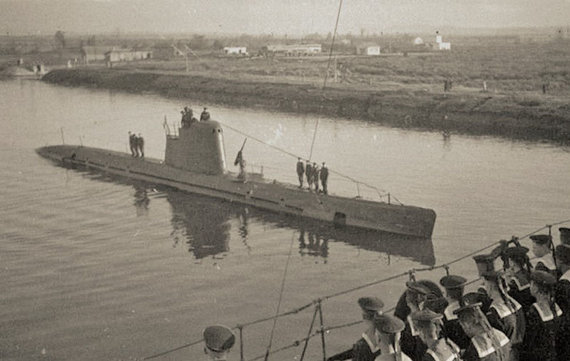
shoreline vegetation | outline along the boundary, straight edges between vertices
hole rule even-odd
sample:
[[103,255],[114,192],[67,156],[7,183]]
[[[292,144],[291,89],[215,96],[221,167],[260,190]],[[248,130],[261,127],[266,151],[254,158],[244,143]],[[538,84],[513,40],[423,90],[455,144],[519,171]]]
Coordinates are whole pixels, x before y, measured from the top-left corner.
[[[437,51],[422,47],[423,51],[409,51],[390,49],[378,56],[351,55],[348,50],[342,52],[338,48],[331,60],[325,52],[311,56],[283,56],[267,54],[232,56],[206,50],[189,54],[184,58],[154,59],[108,63],[113,67],[106,67],[102,62],[52,71],[44,77],[45,81],[65,85],[95,87],[132,92],[152,92],[168,97],[240,107],[259,107],[267,110],[369,121],[393,127],[475,135],[487,135],[513,139],[570,144],[570,71],[568,60],[570,56],[570,39],[558,39],[539,42],[497,37],[468,37],[453,39],[453,51]],[[444,91],[445,81],[452,83],[451,89]],[[328,85],[322,90],[325,77]]]
[[520,140],[547,141],[562,144],[570,144],[570,104],[564,97],[528,93],[493,93],[464,88],[447,92],[424,88],[392,87],[376,88],[354,85],[332,84],[325,89],[315,84],[288,81],[284,79],[247,79],[206,76],[181,72],[121,68],[84,68],[53,70],[42,78],[46,82],[69,86],[85,86],[139,93],[150,92],[173,98],[188,98],[203,102],[242,107],[259,107],[267,110],[311,114],[376,122],[383,125],[394,127],[477,135],[488,135]]

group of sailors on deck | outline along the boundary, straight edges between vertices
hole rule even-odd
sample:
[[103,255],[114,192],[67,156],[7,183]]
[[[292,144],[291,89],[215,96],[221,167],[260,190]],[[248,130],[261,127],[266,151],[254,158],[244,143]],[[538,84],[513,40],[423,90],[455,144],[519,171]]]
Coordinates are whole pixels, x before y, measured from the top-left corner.
[[[528,254],[529,249],[516,242],[505,242],[488,254],[474,257],[479,274],[484,281],[482,286],[475,292],[463,293],[468,281],[460,275],[447,275],[440,279],[440,284],[445,290],[444,294],[437,284],[428,280],[409,280],[393,314],[383,313],[384,303],[380,298],[372,296],[358,299],[364,325],[361,337],[350,349],[328,358],[328,361],[348,360],[363,361],[564,361],[570,360],[570,228],[559,228],[561,243],[554,248],[551,235],[531,235],[535,257],[531,265]],[[204,330],[205,350],[212,360],[224,360],[235,341],[235,334],[226,326],[213,326]],[[502,270],[495,270],[495,263],[499,257],[502,261]]]
[[306,178],[309,190],[312,190],[314,187],[315,192],[319,193],[319,179],[322,186],[322,193],[328,194],[328,178],[329,172],[326,165],[324,161],[320,169],[316,162],[311,163],[309,160],[305,160],[306,165],[299,157],[296,165],[296,169],[298,177],[299,183],[299,188],[303,188],[304,179]]
[[[198,121],[193,115],[193,111],[189,106],[185,106],[183,110],[181,112],[182,116],[181,120],[181,124],[183,128],[186,128],[191,126],[191,124]],[[206,121],[210,120],[210,114],[207,109],[205,106],[200,116],[200,121]]]
[[129,140],[129,146],[131,153],[132,157],[139,157],[144,158],[144,139],[141,134],[139,132],[138,136],[130,131],[128,132]]

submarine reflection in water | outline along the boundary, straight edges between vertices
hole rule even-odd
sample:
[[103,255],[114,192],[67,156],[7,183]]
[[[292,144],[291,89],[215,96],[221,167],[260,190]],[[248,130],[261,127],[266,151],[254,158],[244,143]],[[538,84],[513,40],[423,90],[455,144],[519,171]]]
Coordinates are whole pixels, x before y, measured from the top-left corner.
[[320,257],[326,260],[330,252],[334,250],[334,242],[342,242],[365,250],[409,258],[428,266],[435,265],[435,257],[431,240],[376,231],[347,228],[336,228],[325,222],[311,221],[298,217],[267,212],[251,207],[178,191],[163,187],[157,187],[159,191],[165,194],[168,201],[172,207],[172,217],[173,235],[176,244],[184,236],[190,250],[197,259],[220,254],[230,250],[231,227],[237,225],[236,232],[247,247],[250,224],[255,222],[298,231],[298,248],[301,255]]
[[175,245],[184,242],[197,260],[210,256],[222,255],[230,250],[230,243],[232,224],[238,225],[237,233],[245,246],[249,249],[248,238],[250,231],[250,223],[259,223],[292,230],[299,233],[297,237],[299,253],[303,256],[312,256],[327,259],[335,242],[341,242],[364,250],[381,253],[391,256],[405,257],[430,267],[436,264],[432,240],[378,231],[347,227],[337,228],[329,223],[265,211],[244,205],[189,193],[162,186],[71,165],[59,165],[65,168],[88,174],[88,179],[134,186],[133,204],[138,216],[147,216],[152,202],[151,198],[165,198],[172,207],[172,235]]

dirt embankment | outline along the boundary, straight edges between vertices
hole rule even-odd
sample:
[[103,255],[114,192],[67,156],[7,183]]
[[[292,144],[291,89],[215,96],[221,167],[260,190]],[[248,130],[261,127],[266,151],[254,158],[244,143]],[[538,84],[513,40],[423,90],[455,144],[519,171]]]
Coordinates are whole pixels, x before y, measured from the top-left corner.
[[563,99],[549,96],[496,94],[473,92],[430,93],[424,90],[359,90],[343,88],[337,85],[323,91],[314,85],[236,80],[160,72],[143,72],[108,69],[65,69],[50,72],[42,79],[48,82],[71,86],[85,86],[136,92],[152,92],[171,97],[184,98],[234,106],[257,107],[278,111],[319,114],[327,116],[373,121],[394,127],[449,131],[477,135],[492,135],[515,139],[534,140],[545,140],[570,145],[570,104]]

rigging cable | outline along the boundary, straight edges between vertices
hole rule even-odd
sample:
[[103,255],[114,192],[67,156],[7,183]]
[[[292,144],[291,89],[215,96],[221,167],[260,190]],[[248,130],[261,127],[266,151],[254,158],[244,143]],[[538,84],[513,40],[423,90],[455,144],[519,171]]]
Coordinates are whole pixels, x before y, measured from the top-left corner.
[[[336,21],[330,48],[327,66],[324,80],[322,90],[324,91],[326,87],[327,83],[328,75],[330,67],[334,45],[336,37],[338,25],[341,11],[343,0],[340,0]],[[309,161],[311,160],[315,141],[319,123],[319,118],[317,118],[314,132],[310,150]],[[336,68],[335,71],[336,73]]]
[[329,69],[332,57],[332,54],[334,46],[337,30],[340,16],[343,0],[340,0],[337,16],[335,26],[331,43],[331,47],[330,49],[327,67],[327,70],[325,74],[324,82],[323,87],[323,91],[326,87]]
[[266,352],[264,361],[267,361],[271,350],[274,333],[276,326],[277,320],[278,318],[283,295],[284,287],[286,279],[288,268],[290,261],[294,242],[295,236],[294,238],[295,233],[293,233],[291,240],[289,252],[286,263],[282,279],[279,297],[275,316],[273,318],[273,325],[271,330],[269,343]]

